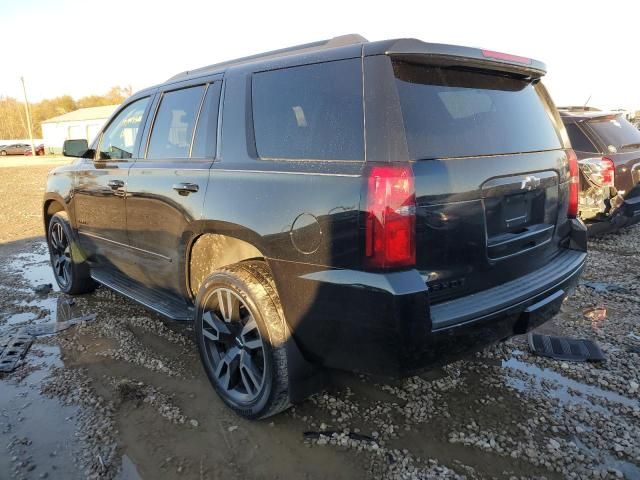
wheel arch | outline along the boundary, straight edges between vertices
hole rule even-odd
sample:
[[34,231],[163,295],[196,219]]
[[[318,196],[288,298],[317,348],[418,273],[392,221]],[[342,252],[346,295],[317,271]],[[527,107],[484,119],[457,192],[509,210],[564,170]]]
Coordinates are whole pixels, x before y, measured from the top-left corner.
[[48,230],[49,223],[52,217],[57,213],[63,211],[69,215],[65,206],[65,202],[62,198],[55,195],[49,195],[51,196],[46,196],[43,205],[43,211],[42,209],[45,234]]
[[205,278],[211,273],[223,267],[248,260],[262,260],[268,263],[266,253],[258,234],[245,228],[210,222],[203,222],[192,229],[189,235],[190,240],[186,242],[185,275],[188,293],[194,298]]
[[[193,235],[191,241],[187,243],[186,273],[187,285],[190,294],[195,298],[204,279],[212,272],[225,266],[251,260],[260,260],[265,262],[270,272],[268,250],[261,242],[261,237],[256,233],[240,227],[230,230],[223,228],[216,228],[209,225],[209,229],[204,229]],[[289,381],[289,397],[292,403],[298,403],[325,387],[328,381],[325,370],[313,362],[307,359],[295,338],[295,333],[288,322],[285,314],[281,312],[286,326],[290,334],[284,343],[287,354],[287,366]],[[194,250],[197,256],[194,260]],[[214,256],[208,256],[213,252]]]

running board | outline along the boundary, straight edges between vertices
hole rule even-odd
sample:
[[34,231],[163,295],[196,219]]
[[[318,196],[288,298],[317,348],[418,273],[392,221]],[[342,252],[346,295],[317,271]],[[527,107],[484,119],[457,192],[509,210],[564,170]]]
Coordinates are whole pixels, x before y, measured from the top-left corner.
[[156,312],[170,319],[180,321],[191,321],[193,318],[193,308],[187,305],[180,299],[172,295],[168,295],[166,291],[159,291],[148,288],[130,279],[103,269],[91,269],[91,276],[94,280],[120,294],[129,298],[151,310]]

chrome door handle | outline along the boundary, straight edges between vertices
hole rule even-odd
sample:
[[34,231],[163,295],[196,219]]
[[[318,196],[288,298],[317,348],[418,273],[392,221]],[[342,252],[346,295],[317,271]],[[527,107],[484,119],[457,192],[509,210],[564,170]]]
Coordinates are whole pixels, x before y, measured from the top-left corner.
[[109,182],[108,180],[108,185],[111,189],[116,190],[116,189],[124,187],[124,181],[120,180],[110,180]]
[[200,187],[196,184],[190,183],[181,183],[177,184],[174,184],[172,188],[176,191],[181,195],[185,196],[191,194],[189,193],[193,193],[198,192],[199,188]]

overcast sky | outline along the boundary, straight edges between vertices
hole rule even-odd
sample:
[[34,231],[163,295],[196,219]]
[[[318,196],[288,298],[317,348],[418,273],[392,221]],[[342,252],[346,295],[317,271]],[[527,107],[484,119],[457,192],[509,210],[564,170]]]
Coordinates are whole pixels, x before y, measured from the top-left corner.
[[178,72],[237,57],[349,33],[359,33],[370,40],[413,36],[425,41],[481,47],[535,58],[546,62],[549,71],[545,82],[557,104],[582,104],[591,96],[590,105],[608,108],[640,108],[640,9],[631,2],[609,2],[565,1],[505,2],[483,1],[405,2],[396,0],[377,3],[373,1],[264,1],[213,1],[69,0],[0,0],[0,18],[2,26],[2,47],[0,51],[0,96],[21,97],[19,77],[24,74],[31,101],[67,94],[76,98],[91,94],[103,94],[113,85],[131,85],[135,90],[161,82]]

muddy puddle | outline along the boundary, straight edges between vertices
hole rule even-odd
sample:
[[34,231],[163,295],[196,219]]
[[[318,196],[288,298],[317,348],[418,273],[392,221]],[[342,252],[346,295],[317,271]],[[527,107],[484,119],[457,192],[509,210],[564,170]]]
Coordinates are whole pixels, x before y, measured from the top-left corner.
[[60,405],[59,400],[42,397],[40,387],[47,376],[49,368],[62,365],[59,348],[45,345],[36,345],[31,348],[29,362],[18,369],[12,379],[0,380],[0,437],[6,450],[0,457],[0,478],[73,478],[77,473],[74,457],[74,452],[77,447],[75,418],[78,412],[78,407]]
[[26,252],[15,255],[8,263],[7,267],[9,271],[19,274],[27,286],[34,287],[41,285],[48,284],[55,290],[59,290],[55,282],[49,261],[49,256],[46,245],[44,242],[36,245],[33,252]]
[[[558,399],[565,403],[582,403],[594,410],[606,412],[607,408],[590,401],[590,398],[603,400],[610,405],[620,404],[631,407],[638,407],[638,400],[630,398],[608,390],[576,381],[552,370],[543,368],[518,360],[516,356],[502,362],[502,367],[524,374],[522,377],[505,376],[508,385],[524,393],[533,395],[542,390],[547,396]],[[517,351],[513,353],[522,353]]]
[[[495,347],[471,359],[411,379],[388,381],[347,374],[335,374],[332,387],[281,415],[261,422],[246,422],[230,412],[214,394],[200,366],[190,325],[167,321],[105,288],[74,298],[38,286],[54,283],[44,242],[32,242],[11,251],[0,272],[0,333],[31,329],[41,333],[16,371],[0,377],[0,444],[8,446],[0,457],[0,478],[208,479],[219,478],[298,478],[323,479],[396,478],[640,478],[640,402],[634,383],[638,378],[640,355],[628,352],[628,344],[638,343],[625,315],[640,311],[632,299],[625,304],[581,286],[554,322],[545,325],[543,331],[588,336],[596,334],[610,357],[602,366],[570,365],[530,355],[521,337]],[[608,317],[595,328],[581,313],[595,304],[607,305]]]

